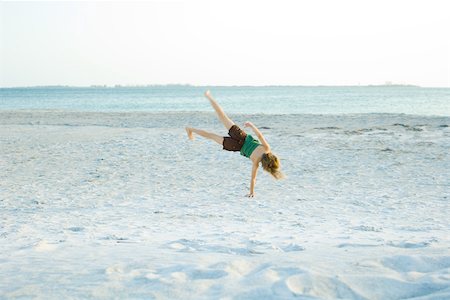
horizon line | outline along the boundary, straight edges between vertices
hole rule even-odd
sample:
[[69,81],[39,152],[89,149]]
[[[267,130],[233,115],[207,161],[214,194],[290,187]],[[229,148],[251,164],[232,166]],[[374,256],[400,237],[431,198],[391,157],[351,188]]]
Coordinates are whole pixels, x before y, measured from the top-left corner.
[[61,84],[51,85],[41,85],[19,86],[0,86],[0,89],[41,88],[103,88],[107,89],[118,88],[135,88],[158,87],[408,87],[431,88],[450,88],[450,86],[424,86],[413,84],[392,83],[376,84],[367,84],[345,85],[329,85],[325,84],[311,85],[289,84],[279,84],[257,85],[246,85],[248,84],[240,85],[198,85],[194,84],[172,83],[166,84],[116,84],[112,85],[102,84],[80,85],[65,85]]

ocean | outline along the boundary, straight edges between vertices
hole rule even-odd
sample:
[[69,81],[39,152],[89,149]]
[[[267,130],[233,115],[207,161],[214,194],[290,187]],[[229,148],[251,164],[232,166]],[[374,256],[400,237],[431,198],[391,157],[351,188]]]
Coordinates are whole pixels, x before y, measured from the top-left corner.
[[450,116],[450,88],[426,88],[411,86],[359,86],[337,87],[278,86],[256,87],[245,86],[225,87],[180,86],[176,85],[166,86],[130,87],[47,87],[25,88],[0,88],[0,110],[54,110],[77,111],[106,112],[173,112],[212,111],[209,103],[204,99],[203,94],[205,90],[210,89],[225,111],[231,113],[256,114],[344,114],[367,113],[387,113],[432,116]]

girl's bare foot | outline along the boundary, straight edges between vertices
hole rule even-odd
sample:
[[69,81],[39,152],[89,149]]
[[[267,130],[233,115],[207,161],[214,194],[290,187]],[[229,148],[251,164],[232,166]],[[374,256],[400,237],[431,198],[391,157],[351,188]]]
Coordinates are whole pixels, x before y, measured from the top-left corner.
[[189,139],[191,140],[195,139],[194,138],[191,128],[187,127],[185,129],[187,133]]

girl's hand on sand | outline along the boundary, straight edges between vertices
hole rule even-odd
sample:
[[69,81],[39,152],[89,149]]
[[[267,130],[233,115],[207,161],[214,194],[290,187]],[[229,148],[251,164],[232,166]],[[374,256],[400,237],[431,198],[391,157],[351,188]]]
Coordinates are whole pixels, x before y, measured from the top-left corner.
[[244,123],[244,127],[253,127],[253,123],[252,123],[248,121]]
[[254,197],[254,193],[251,193],[247,194],[247,197],[252,198]]

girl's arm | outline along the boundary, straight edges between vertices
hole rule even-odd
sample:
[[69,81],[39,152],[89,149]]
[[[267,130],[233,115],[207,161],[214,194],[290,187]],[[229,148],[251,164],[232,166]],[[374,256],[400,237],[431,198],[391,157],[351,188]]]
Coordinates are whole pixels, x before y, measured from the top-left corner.
[[245,122],[244,125],[246,127],[251,127],[258,139],[265,148],[266,151],[269,152],[270,152],[270,146],[267,142],[262,134],[259,130],[253,123],[249,122]]
[[256,177],[259,165],[260,164],[254,163],[253,162],[252,170],[250,186],[250,193],[246,196],[250,197],[254,197],[254,189],[256,182]]

